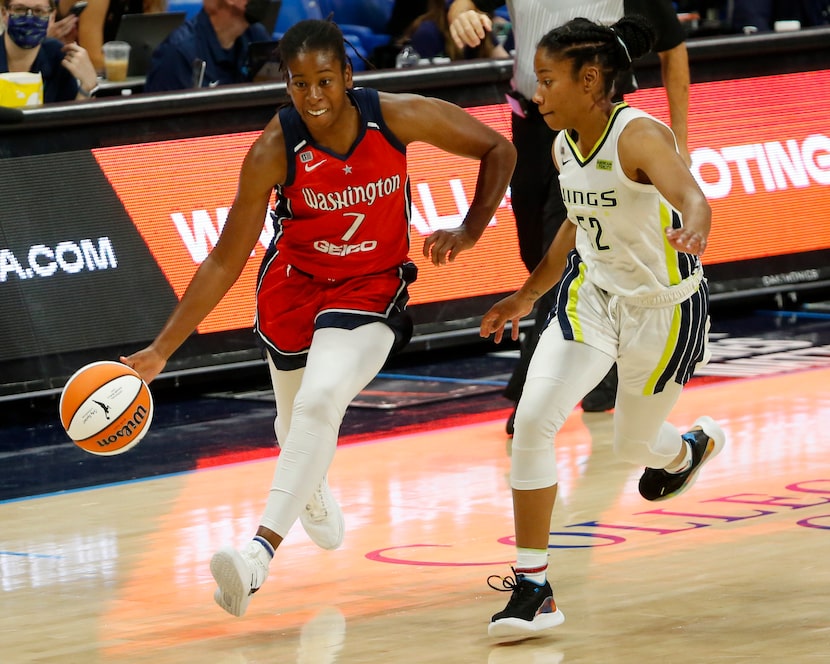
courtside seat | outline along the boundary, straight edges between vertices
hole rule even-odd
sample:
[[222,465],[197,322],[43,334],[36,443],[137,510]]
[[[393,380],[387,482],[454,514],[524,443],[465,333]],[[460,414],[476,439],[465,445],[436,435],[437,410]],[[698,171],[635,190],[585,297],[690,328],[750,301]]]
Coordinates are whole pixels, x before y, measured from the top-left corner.
[[366,53],[371,55],[377,47],[384,46],[391,41],[391,37],[384,32],[392,11],[394,0],[318,0],[324,16],[332,15],[333,19],[341,28],[345,35],[358,35]]
[[361,71],[367,68],[365,63],[357,54],[369,59],[376,47],[388,44],[392,37],[383,33],[392,8],[393,0],[283,0],[273,35],[275,39],[279,39],[285,31],[300,20],[326,18],[331,15],[352,47],[347,46],[347,54],[351,57],[354,71]]
[[331,12],[335,21],[340,25],[358,25],[368,27],[374,34],[383,34],[385,30],[393,8],[394,0],[318,0],[324,15],[328,16]]
[[389,35],[374,32],[371,28],[363,25],[342,23],[338,21],[337,23],[343,32],[345,36],[353,35],[359,37],[361,43],[364,49],[370,54],[378,46],[386,45],[392,39]]
[[302,20],[309,19],[322,19],[326,17],[318,0],[283,0],[274,30],[274,35],[276,39],[277,33],[282,34],[289,28],[296,23]]
[[350,32],[341,26],[343,30],[345,40],[347,42],[345,46],[347,54],[351,60],[353,71],[363,71],[368,68],[363,58],[368,60],[371,52],[364,44],[361,35]]

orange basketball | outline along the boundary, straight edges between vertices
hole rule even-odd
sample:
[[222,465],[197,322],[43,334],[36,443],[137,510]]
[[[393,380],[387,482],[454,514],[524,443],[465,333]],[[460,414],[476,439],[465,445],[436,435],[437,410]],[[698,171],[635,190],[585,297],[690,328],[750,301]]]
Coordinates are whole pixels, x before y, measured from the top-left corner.
[[60,398],[59,411],[63,428],[78,447],[93,454],[107,456],[123,453],[137,444],[148,431],[153,415],[153,400],[149,388],[136,371],[121,362],[99,361],[84,366],[71,376],[64,387]]

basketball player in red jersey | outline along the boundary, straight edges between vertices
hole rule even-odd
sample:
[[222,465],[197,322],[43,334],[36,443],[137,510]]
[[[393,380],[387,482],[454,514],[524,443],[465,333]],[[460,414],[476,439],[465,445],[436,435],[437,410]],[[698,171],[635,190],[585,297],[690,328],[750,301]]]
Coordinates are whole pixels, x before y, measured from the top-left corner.
[[253,145],[243,162],[236,197],[217,245],[197,271],[179,304],[150,346],[122,360],[149,381],[158,376],[170,356],[235,283],[259,237],[272,192],[276,190],[274,241],[262,264],[257,289],[256,330],[266,345],[278,411],[275,427],[281,452],[258,531],[241,550],[224,546],[211,559],[211,570],[218,585],[214,600],[231,615],[243,616],[253,593],[265,582],[273,555],[298,517],[311,539],[326,550],[339,547],[344,533],[343,515],[325,480],[336,447],[338,431],[349,402],[378,374],[390,352],[406,344],[413,328],[406,314],[407,287],[416,277],[416,266],[408,259],[410,200],[405,147],[416,140],[480,162],[476,190],[467,216],[458,228],[434,232],[425,241],[422,252],[438,267],[476,244],[504,196],[515,162],[515,150],[508,140],[453,104],[413,94],[387,94],[368,89],[353,89],[352,70],[345,53],[343,35],[333,22],[307,19],[290,27],[279,44],[292,106],[280,110]]

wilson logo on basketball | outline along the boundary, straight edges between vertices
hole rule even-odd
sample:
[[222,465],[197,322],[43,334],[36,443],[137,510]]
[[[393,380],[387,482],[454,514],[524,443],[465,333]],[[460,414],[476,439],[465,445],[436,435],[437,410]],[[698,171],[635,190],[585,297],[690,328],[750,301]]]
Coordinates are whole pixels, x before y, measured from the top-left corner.
[[133,369],[119,362],[109,361],[98,361],[82,367],[69,378],[62,392],[59,407],[61,422],[68,435],[78,447],[90,453],[105,456],[120,454],[134,447],[148,431],[153,415],[153,399],[148,386]]
[[92,444],[107,449],[116,443],[120,446],[137,433],[141,431],[141,427],[149,415],[149,411],[145,406],[139,404],[120,429],[106,437],[97,440]]

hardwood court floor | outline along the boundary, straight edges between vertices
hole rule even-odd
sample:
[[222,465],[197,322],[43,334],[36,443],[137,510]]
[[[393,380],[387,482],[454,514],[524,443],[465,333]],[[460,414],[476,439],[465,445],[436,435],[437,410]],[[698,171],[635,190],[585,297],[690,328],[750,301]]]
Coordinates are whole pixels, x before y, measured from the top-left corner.
[[[683,428],[704,412],[720,421],[729,438],[724,452],[705,468],[692,491],[657,505],[641,500],[635,487],[641,470],[614,460],[610,450],[611,415],[573,412],[557,441],[561,492],[552,523],[550,578],[567,621],[544,638],[501,644],[486,637],[487,621],[508,599],[486,586],[488,574],[506,575],[513,559],[510,493],[507,485],[510,445],[503,432],[503,412],[486,422],[342,446],[335,458],[329,480],[344,508],[348,531],[341,550],[318,551],[297,525],[277,554],[269,578],[241,619],[230,617],[215,605],[208,562],[216,546],[245,541],[254,532],[274,465],[274,458],[214,467],[144,480],[0,503],[0,630],[2,663],[302,664],[367,663],[607,664],[744,662],[797,663],[827,662],[830,650],[828,607],[830,532],[830,368],[688,387],[671,416]],[[166,456],[176,452],[148,439]]]

